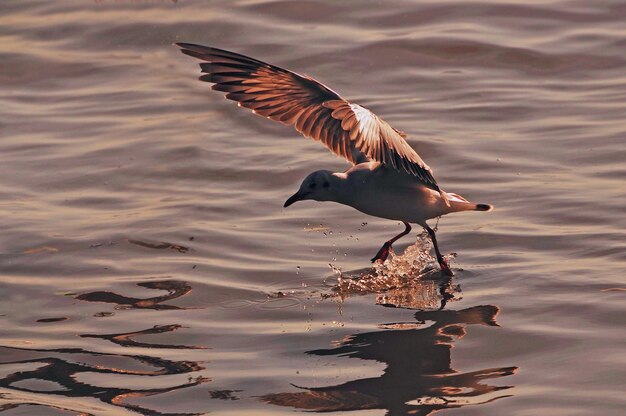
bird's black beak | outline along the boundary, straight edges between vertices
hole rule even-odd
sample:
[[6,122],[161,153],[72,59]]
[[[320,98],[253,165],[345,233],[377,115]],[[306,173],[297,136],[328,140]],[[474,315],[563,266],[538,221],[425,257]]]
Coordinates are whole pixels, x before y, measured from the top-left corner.
[[308,194],[306,193],[300,193],[299,191],[295,193],[295,194],[288,198],[284,204],[285,209],[287,207],[288,207],[294,203],[303,199]]

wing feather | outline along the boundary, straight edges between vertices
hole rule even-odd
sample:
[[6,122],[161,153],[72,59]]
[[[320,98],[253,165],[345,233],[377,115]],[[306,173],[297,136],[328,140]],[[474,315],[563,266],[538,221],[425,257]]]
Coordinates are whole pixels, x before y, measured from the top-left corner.
[[395,129],[366,108],[350,103],[335,92],[312,78],[236,53],[220,49],[185,43],[177,43],[183,53],[202,60],[200,80],[212,83],[212,89],[226,93],[226,98],[238,102],[239,106],[251,109],[254,113],[293,127],[305,136],[321,142],[334,153],[353,163],[360,163],[367,160],[373,160],[392,168],[416,176],[425,186],[440,191],[431,170],[404,139],[405,133]]

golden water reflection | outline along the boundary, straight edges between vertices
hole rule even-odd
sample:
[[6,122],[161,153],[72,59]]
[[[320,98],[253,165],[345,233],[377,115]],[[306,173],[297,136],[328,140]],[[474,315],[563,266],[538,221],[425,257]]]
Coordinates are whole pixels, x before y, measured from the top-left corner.
[[179,324],[170,324],[168,325],[154,325],[156,326],[144,330],[112,334],[81,334],[80,337],[85,338],[98,338],[107,340],[124,347],[141,347],[148,348],[171,349],[206,349],[206,347],[200,346],[161,344],[137,341],[138,340],[132,339],[137,336],[158,334],[175,331],[184,327]]
[[[166,335],[185,327],[180,324],[153,325],[146,329],[103,334],[97,333],[78,334],[82,338],[106,340],[123,347],[129,347],[141,352],[134,354],[122,354],[89,350],[81,348],[27,348],[0,346],[0,398],[8,403],[0,405],[0,411],[17,408],[26,412],[27,408],[66,411],[90,415],[88,401],[95,398],[106,404],[127,410],[138,414],[191,416],[199,413],[182,412],[168,413],[130,402],[139,398],[164,394],[197,386],[211,380],[202,374],[205,367],[202,361],[168,359],[161,356],[167,350],[199,350],[209,348],[201,345],[184,345],[154,342],[152,336]],[[186,295],[193,289],[188,282],[176,280],[160,280],[136,283],[139,287],[169,292],[161,296],[137,298],[108,291],[99,291],[80,294],[75,297],[81,301],[114,303],[117,309],[181,310],[185,308],[163,303]],[[47,319],[39,322],[54,322],[59,321]]]
[[[1,361],[0,368],[7,367],[13,368],[17,371],[10,372],[0,379],[0,387],[10,391],[5,398],[12,401],[6,405],[12,408],[23,406],[43,406],[66,410],[70,410],[53,405],[48,401],[38,402],[36,393],[43,393],[70,398],[96,398],[103,402],[142,414],[151,415],[171,415],[137,405],[128,403],[127,399],[162,394],[199,385],[208,381],[208,378],[200,376],[188,376],[185,382],[159,388],[142,387],[128,388],[114,386],[115,376],[130,376],[153,377],[158,376],[196,373],[204,368],[199,362],[189,361],[178,361],[145,355],[111,354],[84,350],[80,348],[38,349],[7,347],[0,347],[0,356],[15,358]],[[80,380],[86,376],[97,374],[100,382],[92,384]],[[56,387],[52,390],[36,388],[43,382]],[[27,400],[20,399],[19,392],[32,393]],[[197,413],[174,413],[178,415],[193,415]],[[77,402],[72,410],[76,411]]]

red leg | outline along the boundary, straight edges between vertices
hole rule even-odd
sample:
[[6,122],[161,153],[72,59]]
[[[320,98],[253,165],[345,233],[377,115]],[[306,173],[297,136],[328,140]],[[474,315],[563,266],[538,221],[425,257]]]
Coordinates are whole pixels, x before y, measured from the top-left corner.
[[378,260],[380,260],[384,262],[387,258],[389,254],[389,250],[391,249],[393,243],[399,239],[406,235],[411,231],[411,227],[409,223],[403,222],[405,226],[405,230],[393,238],[385,242],[374,258],[370,259],[372,263]]
[[427,224],[424,223],[424,227],[430,235],[436,254],[438,262],[441,268],[443,274],[447,276],[453,276],[453,272],[451,270],[449,266],[441,254],[439,250],[434,230],[430,228]]

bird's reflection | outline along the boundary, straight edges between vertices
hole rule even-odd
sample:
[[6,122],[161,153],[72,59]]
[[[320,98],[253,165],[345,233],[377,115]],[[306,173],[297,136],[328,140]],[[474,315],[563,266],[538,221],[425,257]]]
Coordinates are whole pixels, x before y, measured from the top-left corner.
[[[438,280],[438,290],[433,290],[434,280],[424,280],[421,289],[412,286],[404,290],[398,288],[390,297],[379,293],[377,302],[386,305],[405,306],[407,299],[414,305],[438,305],[437,310],[426,310],[415,313],[415,322],[382,325],[387,330],[356,334],[346,338],[337,348],[314,350],[306,353],[319,356],[344,356],[385,363],[387,367],[381,376],[356,380],[333,386],[311,388],[307,387],[298,387],[301,391],[265,395],[262,399],[268,403],[319,412],[377,409],[385,409],[388,415],[428,415],[438,410],[485,403],[511,395],[504,392],[512,387],[491,385],[486,380],[510,375],[517,371],[516,367],[491,368],[465,373],[453,370],[451,352],[454,341],[463,338],[471,325],[499,326],[495,320],[500,308],[492,305],[482,305],[460,310],[443,310],[453,296],[451,292],[460,291],[450,279]],[[427,291],[420,296],[406,292],[415,290]]]

